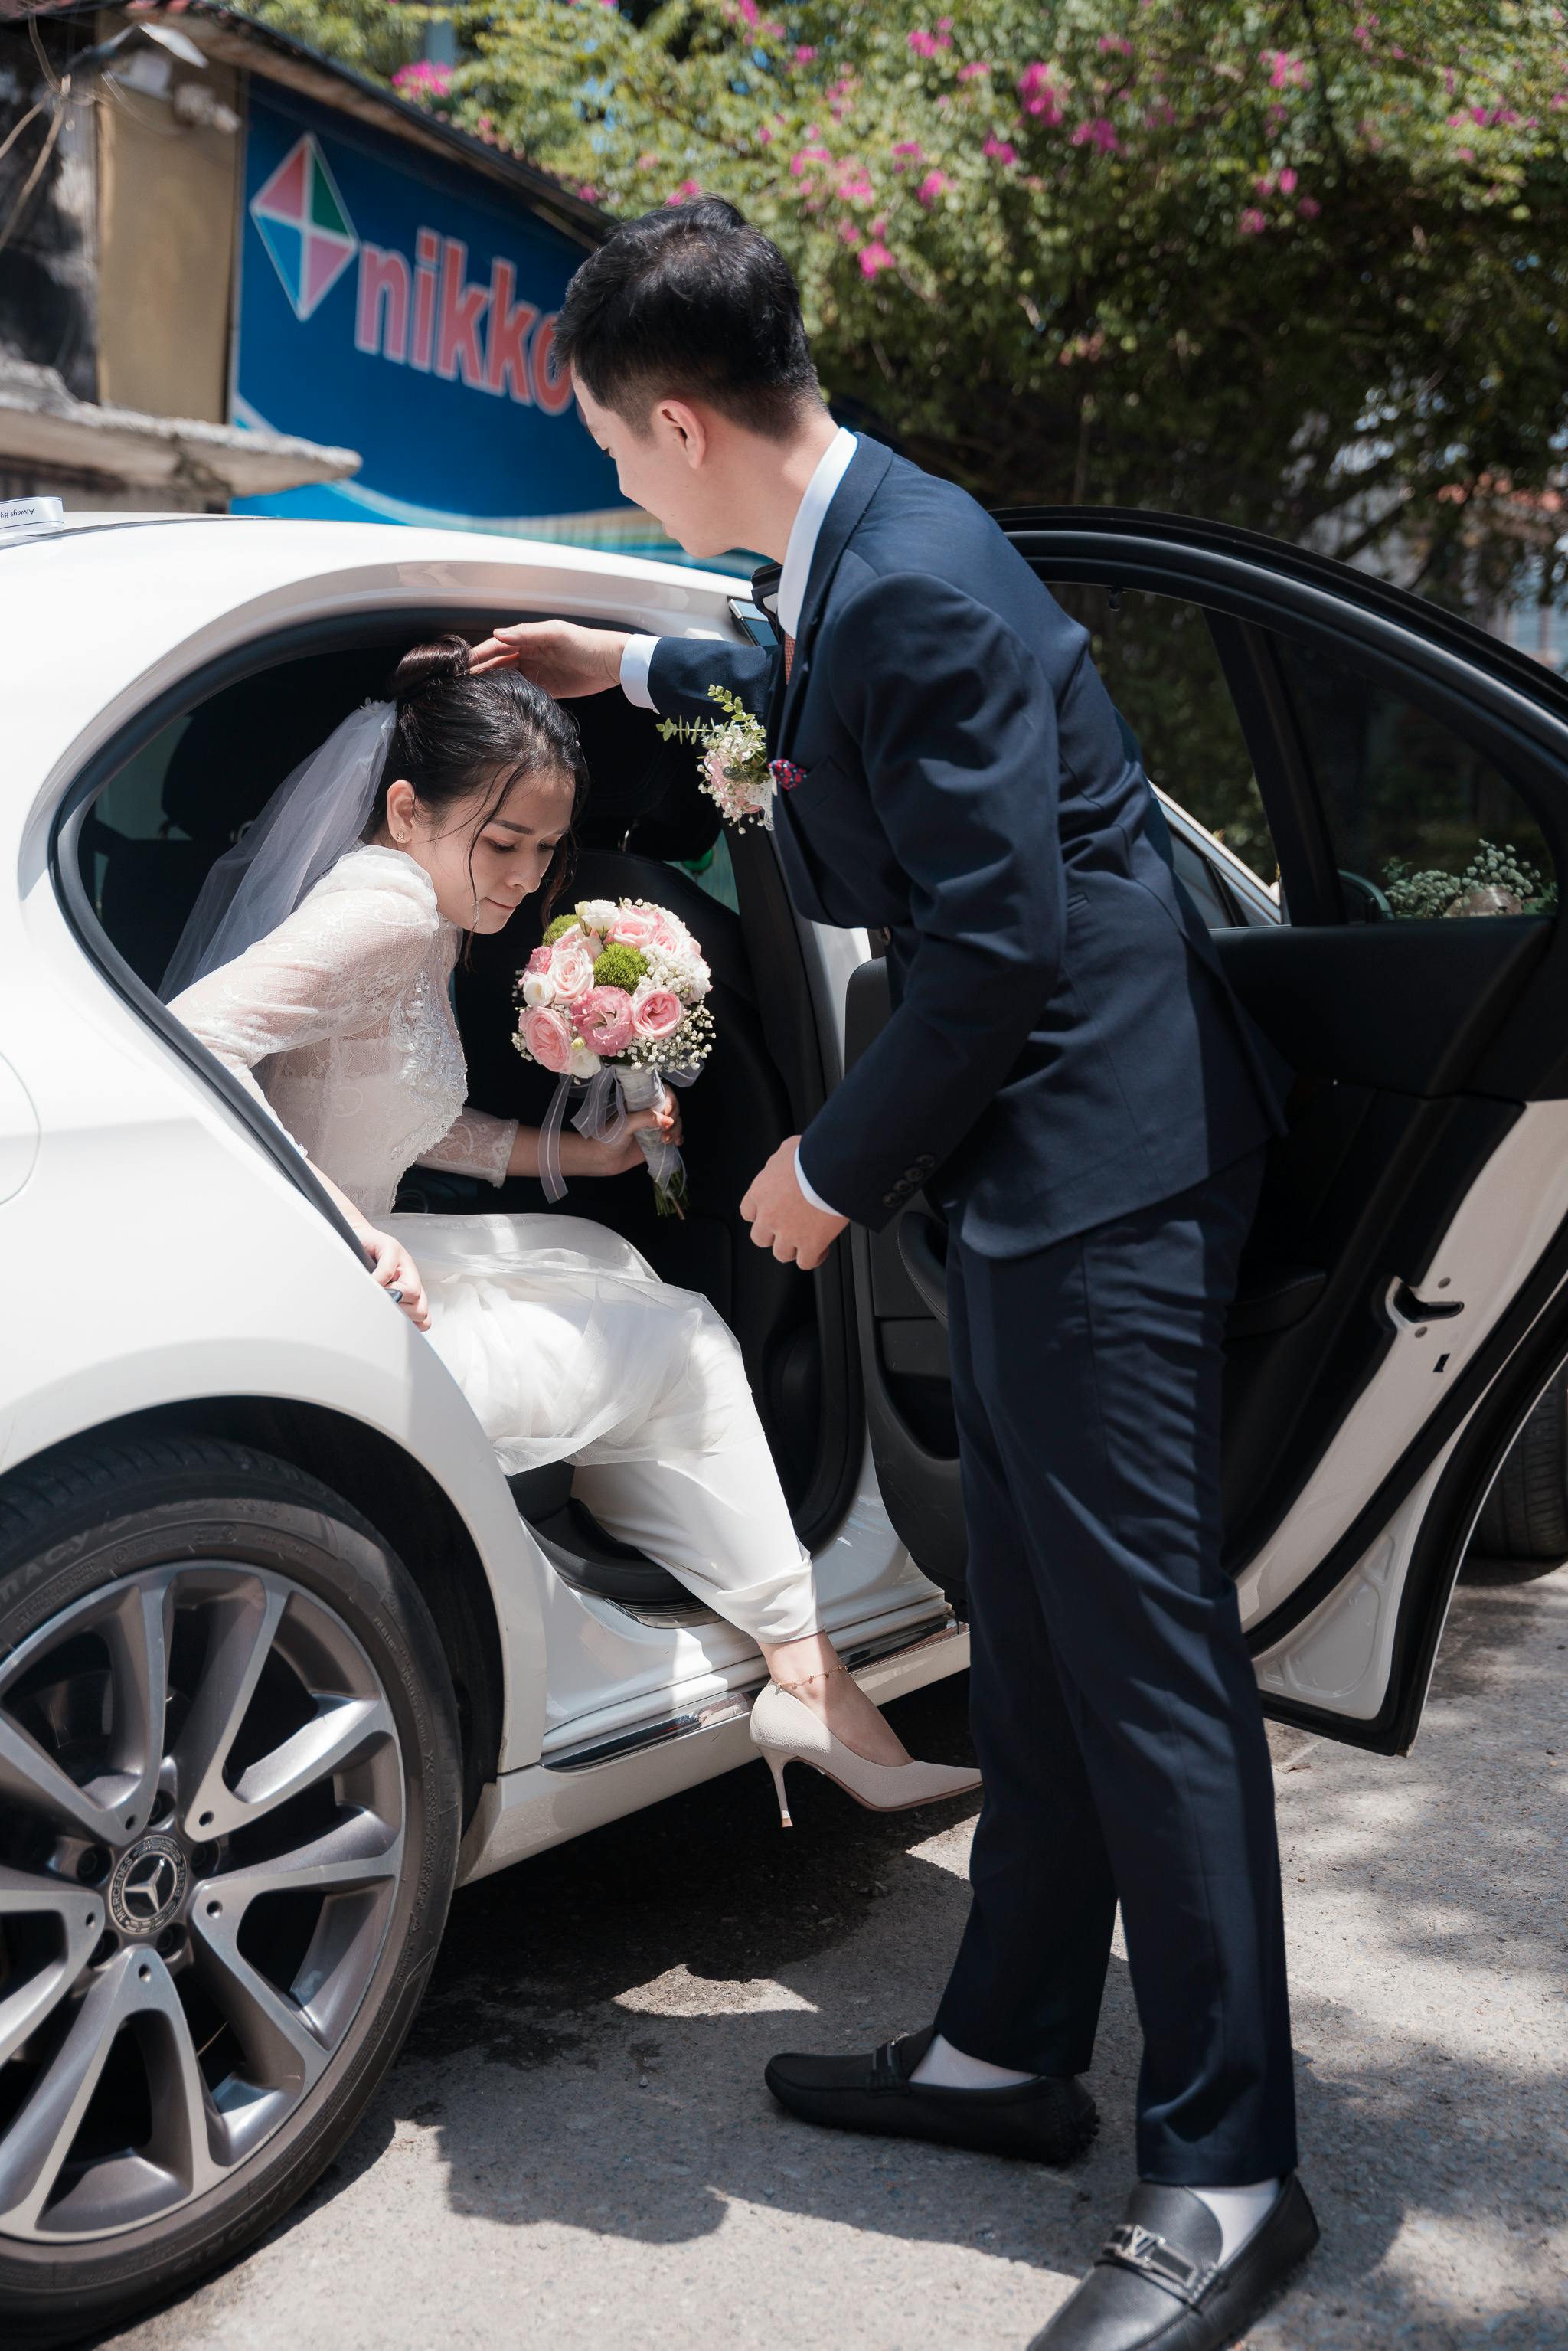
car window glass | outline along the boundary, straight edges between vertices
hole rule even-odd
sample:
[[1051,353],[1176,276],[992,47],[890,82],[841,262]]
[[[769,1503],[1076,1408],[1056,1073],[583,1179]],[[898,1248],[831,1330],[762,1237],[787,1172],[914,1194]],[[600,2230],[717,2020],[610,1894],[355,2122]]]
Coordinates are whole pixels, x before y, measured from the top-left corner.
[[1177,877],[1197,904],[1207,928],[1227,929],[1235,926],[1236,917],[1207,859],[1190,841],[1173,831],[1172,841],[1173,862]]
[[1276,643],[1285,684],[1318,789],[1352,919],[1513,915],[1554,911],[1558,888],[1547,844],[1523,798],[1503,770],[1442,720],[1315,647],[1278,637]]
[[669,860],[674,870],[687,875],[719,903],[738,914],[739,909],[737,887],[727,839],[722,831],[709,850],[695,861]]
[[1114,703],[1137,739],[1147,776],[1270,885],[1279,878],[1279,864],[1246,742],[1201,607],[1184,600],[1129,590],[1120,592],[1113,609],[1110,591],[1100,586],[1051,582],[1057,601],[1090,630],[1092,655]]

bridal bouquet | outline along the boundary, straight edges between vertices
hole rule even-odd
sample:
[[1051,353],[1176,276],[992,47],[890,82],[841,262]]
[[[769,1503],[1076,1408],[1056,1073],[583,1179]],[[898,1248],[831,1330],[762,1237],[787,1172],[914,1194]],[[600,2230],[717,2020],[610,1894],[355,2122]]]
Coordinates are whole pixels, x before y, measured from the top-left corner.
[[[714,1022],[705,1004],[712,978],[695,938],[672,911],[642,900],[590,900],[551,921],[518,980],[517,1051],[560,1079],[541,1134],[541,1179],[551,1200],[564,1196],[559,1139],[569,1093],[582,1089],[585,1098],[573,1116],[574,1127],[597,1140],[618,1141],[630,1112],[654,1107],[666,1085],[690,1085],[713,1048]],[[680,1152],[652,1129],[642,1129],[636,1134],[654,1183],[659,1214],[683,1214],[687,1187]]]
[[677,718],[662,720],[658,731],[662,738],[691,741],[698,747],[698,768],[702,789],[716,802],[727,822],[740,825],[753,820],[770,829],[772,799],[777,781],[776,765],[768,759],[764,727],[737,695],[718,684],[710,684],[706,692],[725,714],[721,719],[698,721]]

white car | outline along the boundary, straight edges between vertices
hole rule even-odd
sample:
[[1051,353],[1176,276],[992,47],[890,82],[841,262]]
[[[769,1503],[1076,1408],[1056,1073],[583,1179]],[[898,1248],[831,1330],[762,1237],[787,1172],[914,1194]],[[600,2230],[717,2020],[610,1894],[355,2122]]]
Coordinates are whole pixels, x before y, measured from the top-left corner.
[[[400,2045],[459,1884],[745,1762],[759,1655],[653,1564],[606,1541],[570,1497],[569,1468],[508,1482],[441,1361],[375,1284],[308,1165],[152,992],[204,870],[289,768],[423,634],[533,613],[725,639],[763,625],[727,576],[515,539],[238,517],[110,517],[0,538],[5,757],[0,808],[0,1219],[8,1344],[0,1362],[0,2315],[18,2346],[104,2326],[229,2256],[300,2196],[352,2128]],[[1301,1074],[1233,1317],[1226,1474],[1231,1563],[1270,1712],[1389,1753],[1414,1738],[1454,1574],[1495,1471],[1568,1347],[1568,962],[1551,879],[1568,858],[1568,695],[1551,674],[1415,600],[1271,543],[1157,517],[1089,513],[1011,517],[1019,545],[1051,581],[1112,589],[1105,660],[1129,708],[1144,648],[1177,623],[1212,665],[1202,744],[1183,758],[1186,700],[1165,726],[1156,770],[1198,808],[1225,724],[1281,866],[1279,895],[1177,810],[1175,851],[1240,993]],[[714,964],[720,1050],[687,1104],[693,1213],[655,1233],[640,1176],[573,1194],[568,1207],[622,1224],[671,1279],[708,1290],[736,1328],[835,1638],[881,1700],[962,1668],[964,1554],[942,1311],[940,1230],[919,1207],[805,1279],[750,1248],[735,1207],[747,1176],[816,1106],[887,1011],[875,942],[797,918],[765,832],[714,841],[683,747],[614,694],[575,705],[597,782],[582,833],[581,886],[677,904]],[[528,910],[455,982],[476,1100],[527,1109],[507,1030]],[[403,1205],[497,1205],[417,1172]]]

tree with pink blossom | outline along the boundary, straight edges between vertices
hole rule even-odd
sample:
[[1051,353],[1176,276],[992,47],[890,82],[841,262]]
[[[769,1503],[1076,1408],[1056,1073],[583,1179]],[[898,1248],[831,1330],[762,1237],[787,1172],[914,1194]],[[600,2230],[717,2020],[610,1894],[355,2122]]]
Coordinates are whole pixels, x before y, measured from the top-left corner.
[[[1519,500],[1557,484],[1568,430],[1568,10],[1536,0],[1384,0],[1375,12],[1331,0],[981,0],[941,16],[911,0],[496,0],[440,9],[366,0],[253,0],[253,12],[597,197],[612,217],[721,193],[779,242],[797,271],[825,390],[840,408],[992,502],[1084,500],[1197,510],[1361,556],[1397,543],[1426,586],[1448,591],[1449,550],[1483,544],[1493,586],[1522,559]],[[455,23],[460,59],[448,75],[417,67],[432,15]]]

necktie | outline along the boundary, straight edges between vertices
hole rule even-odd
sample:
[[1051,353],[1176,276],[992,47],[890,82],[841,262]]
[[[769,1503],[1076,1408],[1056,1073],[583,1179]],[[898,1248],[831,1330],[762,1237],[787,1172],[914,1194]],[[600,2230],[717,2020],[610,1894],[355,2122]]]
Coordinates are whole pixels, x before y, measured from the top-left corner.
[[795,645],[795,638],[786,631],[783,634],[784,663],[785,682],[789,682]]

